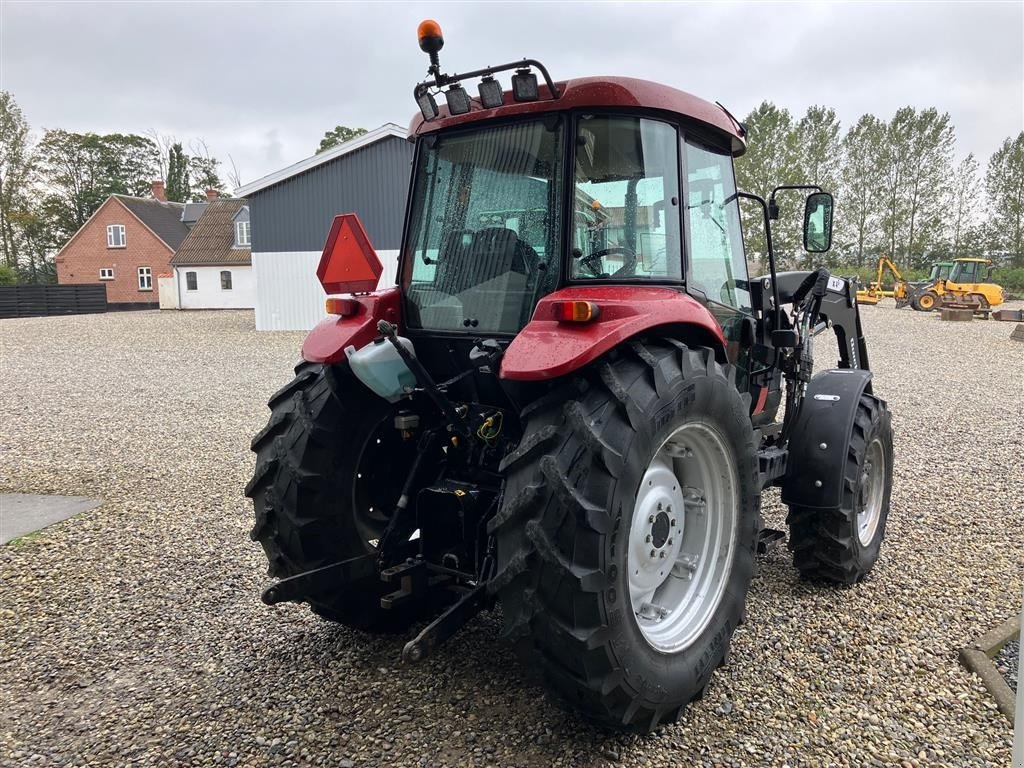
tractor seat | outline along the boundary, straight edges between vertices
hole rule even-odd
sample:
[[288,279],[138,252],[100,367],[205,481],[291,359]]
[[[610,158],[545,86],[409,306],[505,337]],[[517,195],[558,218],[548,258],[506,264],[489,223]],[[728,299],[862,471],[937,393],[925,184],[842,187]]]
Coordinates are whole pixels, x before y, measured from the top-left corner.
[[438,259],[438,267],[434,287],[448,294],[455,295],[475,286],[480,285],[510,272],[529,275],[536,266],[537,255],[528,244],[519,239],[515,231],[502,227],[492,227],[473,232],[466,230],[452,233],[447,237]]

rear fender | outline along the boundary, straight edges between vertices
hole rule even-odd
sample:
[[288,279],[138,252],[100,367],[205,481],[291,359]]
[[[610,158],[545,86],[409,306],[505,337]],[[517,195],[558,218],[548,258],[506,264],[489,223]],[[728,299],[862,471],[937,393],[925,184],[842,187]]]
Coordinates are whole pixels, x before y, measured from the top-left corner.
[[[721,361],[725,361],[725,341],[721,327],[707,308],[682,291],[664,287],[642,286],[579,286],[560,290],[546,296],[538,304],[531,320],[506,349],[502,362],[500,376],[505,379],[531,381],[548,380],[564,376],[594,361],[622,342],[646,331],[655,330],[687,342],[711,347]],[[596,319],[583,323],[559,322],[555,314],[556,303],[563,301],[589,301],[600,307]]]
[[359,306],[354,315],[343,317],[335,315],[329,316],[312,329],[303,342],[302,356],[305,361],[332,364],[344,359],[344,348],[349,345],[359,348],[371,342],[378,335],[377,322],[382,319],[396,325],[400,325],[400,290],[395,287],[371,293],[352,297]]
[[782,481],[782,500],[785,504],[818,509],[837,509],[841,504],[848,449],[861,396],[869,391],[870,371],[859,369],[833,369],[820,372],[811,379],[794,422],[789,442],[786,473]]

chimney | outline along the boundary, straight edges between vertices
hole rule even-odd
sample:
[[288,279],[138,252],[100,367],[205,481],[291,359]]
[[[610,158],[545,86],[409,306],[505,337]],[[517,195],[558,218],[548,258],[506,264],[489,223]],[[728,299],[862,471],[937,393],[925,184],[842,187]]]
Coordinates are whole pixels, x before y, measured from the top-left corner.
[[154,180],[152,183],[152,195],[154,199],[163,202],[167,201],[165,189],[165,182],[162,180]]
[[219,191],[215,189],[209,188],[205,190],[207,201],[211,202],[219,198]]

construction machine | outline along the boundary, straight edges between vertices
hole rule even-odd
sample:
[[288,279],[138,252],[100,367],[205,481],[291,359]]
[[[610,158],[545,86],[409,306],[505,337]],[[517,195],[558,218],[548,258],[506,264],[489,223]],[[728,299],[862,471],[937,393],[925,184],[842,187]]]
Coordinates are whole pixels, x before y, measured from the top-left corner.
[[[908,284],[905,280],[895,264],[888,256],[882,255],[878,261],[876,279],[868,284],[867,288],[857,290],[856,295],[859,304],[876,305],[884,297],[891,297],[895,299],[897,308],[905,307],[909,301],[909,291]],[[894,280],[893,290],[886,290],[883,286],[883,277],[886,270],[890,272]]]
[[968,309],[987,317],[992,307],[998,306],[1005,301],[1005,294],[1002,287],[992,281],[993,262],[989,259],[979,258],[959,258],[952,261],[948,276],[942,278],[940,269],[947,263],[934,264],[932,282],[924,285],[916,285],[911,288],[910,303],[913,309],[920,311],[930,311],[943,308]]
[[[707,689],[740,623],[765,529],[759,503],[765,489],[780,487],[795,569],[805,578],[845,586],[865,579],[878,559],[890,503],[894,451],[890,411],[875,389],[852,283],[824,270],[778,272],[771,237],[776,194],[804,190],[804,250],[821,254],[831,247],[833,196],[813,185],[777,187],[768,200],[736,189],[733,160],[746,151],[746,129],[723,107],[667,86],[626,77],[588,77],[558,82],[533,58],[456,74],[441,71],[441,27],[430,19],[419,26],[419,45],[430,57],[427,78],[412,91],[419,109],[408,130],[415,150],[396,285],[377,286],[383,269],[356,214],[342,214],[332,224],[317,274],[326,292],[328,317],[308,334],[293,379],[270,398],[270,421],[252,440],[257,465],[245,492],[255,504],[252,537],[262,545],[273,581],[262,594],[265,603],[304,602],[325,619],[367,631],[407,633],[402,659],[418,663],[481,611],[500,605],[504,632],[555,700],[603,726],[646,732],[672,720]],[[741,233],[740,201],[759,208],[768,245],[768,274],[749,277]],[[814,364],[831,358],[836,367],[814,373]],[[830,331],[837,343],[811,350]]]

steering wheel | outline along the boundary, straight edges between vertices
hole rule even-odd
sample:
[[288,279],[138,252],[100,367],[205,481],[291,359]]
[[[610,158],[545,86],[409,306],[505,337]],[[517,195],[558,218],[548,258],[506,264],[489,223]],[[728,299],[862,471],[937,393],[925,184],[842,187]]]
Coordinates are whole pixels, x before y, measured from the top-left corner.
[[638,262],[638,258],[635,252],[630,248],[619,246],[615,246],[602,249],[591,253],[582,259],[583,263],[593,272],[595,276],[604,276],[603,272],[597,269],[594,265],[594,261],[608,255],[617,254],[621,254],[624,258],[623,266],[618,269],[608,277],[630,276],[635,274],[635,269]]

